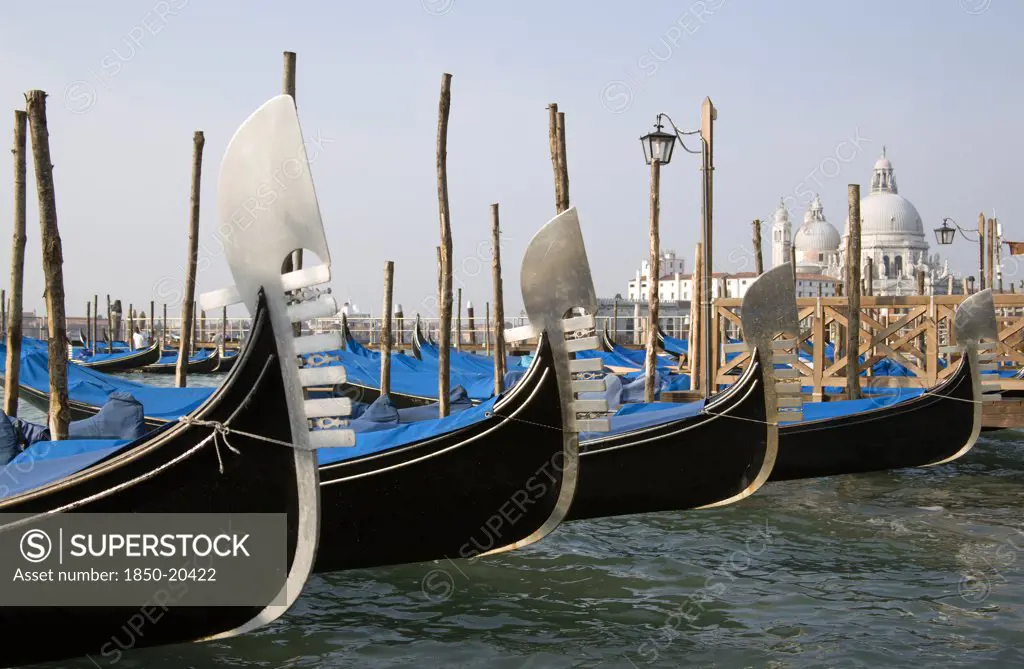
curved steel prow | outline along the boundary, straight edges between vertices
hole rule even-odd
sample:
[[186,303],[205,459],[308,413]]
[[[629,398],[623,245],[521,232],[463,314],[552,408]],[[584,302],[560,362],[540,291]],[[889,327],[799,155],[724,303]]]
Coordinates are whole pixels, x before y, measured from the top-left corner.
[[599,349],[600,345],[595,319],[598,303],[577,212],[574,206],[554,217],[536,233],[525,251],[521,269],[521,290],[529,325],[506,330],[506,341],[515,342],[537,337],[546,337],[551,347],[558,387],[562,419],[563,460],[561,489],[552,514],[542,527],[525,539],[487,554],[505,551],[533,543],[547,535],[567,516],[575,491],[579,467],[578,433],[582,431],[609,431],[607,400],[578,400],[575,394],[606,390],[601,359],[572,359],[574,352]]
[[954,331],[958,345],[964,347],[971,343],[976,346],[984,339],[989,339],[995,341],[998,337],[998,329],[992,293],[992,289],[986,289],[967,297],[961,303],[954,314]]
[[953,327],[956,340],[956,347],[967,356],[972,367],[975,395],[985,401],[996,401],[1001,399],[1001,387],[999,383],[987,384],[982,383],[981,371],[995,371],[998,367],[996,363],[998,340],[998,324],[995,311],[992,289],[985,289],[964,299],[955,312]]
[[[799,420],[802,402],[799,371],[792,366],[798,361],[799,327],[795,288],[791,264],[787,263],[762,273],[748,288],[741,304],[741,319],[744,341],[740,346],[748,348],[752,357],[751,363],[759,366],[765,404],[765,453],[758,472],[743,491],[725,500],[706,506],[715,507],[733,503],[754,493],[769,480],[777,458],[779,443],[779,423],[784,420]],[[789,368],[775,370],[775,364],[788,364]],[[779,334],[788,337],[779,339]]]
[[[221,164],[218,186],[218,233],[235,286],[200,296],[202,307],[207,310],[241,303],[255,316],[259,295],[262,290],[275,338],[291,430],[300,509],[296,552],[278,605],[270,605],[248,624],[212,638],[224,638],[244,633],[280,617],[298,597],[312,569],[319,532],[319,479],[315,448],[353,445],[355,436],[349,429],[330,429],[344,425],[342,418],[350,414],[351,402],[345,398],[305,400],[304,388],[345,382],[345,372],[342,366],[307,367],[300,356],[339,349],[342,342],[339,333],[294,336],[293,324],[321,316],[334,316],[339,308],[325,285],[331,280],[330,257],[294,100],[283,94],[266,102],[243,123],[230,141]],[[321,263],[282,275],[283,261],[296,249],[310,250]]]

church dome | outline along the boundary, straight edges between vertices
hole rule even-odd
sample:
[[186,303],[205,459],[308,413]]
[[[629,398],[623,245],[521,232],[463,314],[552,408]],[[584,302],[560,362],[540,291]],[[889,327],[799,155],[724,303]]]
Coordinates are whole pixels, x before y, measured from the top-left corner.
[[839,249],[841,241],[840,235],[837,229],[824,218],[823,207],[820,198],[817,194],[805,216],[804,224],[797,230],[794,241],[795,246],[798,252],[833,252]]
[[890,234],[924,236],[923,224],[920,215],[914,206],[905,198],[895,193],[886,193],[872,193],[861,200],[862,235],[873,234]]
[[[870,193],[861,200],[860,209],[862,224],[861,236],[872,235],[901,236],[905,238],[924,238],[924,232],[922,220],[914,205],[898,193],[892,164],[887,157],[883,146],[883,154],[875,164],[873,174]],[[847,220],[844,234],[849,235],[849,221]]]

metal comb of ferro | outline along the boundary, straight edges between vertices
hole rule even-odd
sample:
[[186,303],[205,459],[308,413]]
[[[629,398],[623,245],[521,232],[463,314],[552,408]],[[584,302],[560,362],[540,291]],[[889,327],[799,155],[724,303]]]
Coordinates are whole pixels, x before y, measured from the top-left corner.
[[[803,420],[803,397],[801,391],[801,380],[802,376],[795,365],[799,360],[799,342],[795,339],[777,339],[772,341],[771,358],[766,365],[771,374],[776,392],[776,422],[798,422]],[[775,364],[787,364],[791,366],[787,369],[776,369]]]
[[[569,362],[572,396],[570,404],[574,429],[579,432],[606,432],[610,430],[610,422],[607,416],[609,409],[607,399],[579,399],[576,394],[587,392],[604,392],[607,388],[605,378],[599,375],[603,370],[601,359],[574,359]],[[600,345],[596,330],[596,319],[592,314],[563,318],[561,324],[566,350],[571,353],[599,349]]]
[[[329,352],[342,349],[342,338],[339,332],[292,336],[300,385],[306,389],[344,383],[347,378],[344,366],[330,363],[341,360]],[[293,324],[313,318],[336,315],[338,308],[335,300],[326,289],[317,288],[330,280],[330,268],[325,265],[317,265],[281,275],[281,284],[285,291],[286,303],[291,295],[307,295],[306,299],[287,305],[288,320]],[[303,410],[309,429],[308,437],[311,448],[348,447],[355,445],[355,433],[347,428],[345,417],[351,415],[352,405],[350,398],[331,398],[303,399]],[[200,299],[206,310],[242,303],[236,287],[205,293]]]

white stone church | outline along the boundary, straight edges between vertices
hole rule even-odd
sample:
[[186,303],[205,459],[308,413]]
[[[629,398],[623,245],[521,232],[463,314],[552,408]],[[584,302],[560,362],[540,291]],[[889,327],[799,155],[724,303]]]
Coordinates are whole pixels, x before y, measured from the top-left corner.
[[[916,272],[924,269],[926,293],[946,294],[950,274],[947,262],[942,262],[937,254],[930,255],[922,220],[914,205],[898,193],[892,165],[883,148],[883,155],[875,164],[869,194],[861,199],[861,258],[862,276],[866,278],[868,259],[873,261],[872,291],[874,295],[911,295],[917,292]],[[844,280],[846,264],[845,250],[849,231],[848,219],[843,235],[825,218],[820,198],[816,195],[796,233],[792,235],[788,212],[782,202],[775,213],[771,233],[773,267],[788,261],[794,244],[798,273],[819,274]]]

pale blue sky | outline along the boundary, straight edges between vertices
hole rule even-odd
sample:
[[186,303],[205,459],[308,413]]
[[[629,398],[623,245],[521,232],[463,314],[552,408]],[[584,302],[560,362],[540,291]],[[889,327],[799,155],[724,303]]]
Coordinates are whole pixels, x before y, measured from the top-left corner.
[[[869,184],[871,166],[886,143],[901,192],[915,203],[929,232],[945,215],[972,226],[980,210],[998,213],[1008,240],[1024,239],[1019,192],[1024,48],[1019,41],[1024,5],[1003,0],[866,0],[859,2],[720,0],[670,2],[406,0],[390,2],[287,2],[191,0],[114,0],[106,2],[4,3],[0,8],[0,97],[9,111],[23,105],[23,91],[38,87],[50,93],[48,108],[69,312],[78,315],[93,292],[147,305],[163,277],[179,278],[185,257],[192,131],[205,130],[202,238],[214,235],[216,177],[224,147],[237,126],[265,100],[280,92],[282,50],[298,52],[297,100],[304,132],[328,139],[312,167],[335,264],[335,293],[379,314],[383,262],[396,261],[396,299],[409,315],[432,305],[438,225],[434,163],[437,98],[442,71],[454,74],[448,165],[457,280],[481,312],[491,290],[488,268],[489,203],[500,202],[503,218],[507,310],[519,312],[518,263],[527,240],[554,212],[545,105],[554,100],[566,114],[572,203],[579,209],[599,294],[625,293],[626,282],[647,252],[648,177],[638,140],[661,110],[689,128],[698,124],[700,102],[709,95],[720,110],[716,131],[716,270],[747,270],[751,219],[768,217],[781,196],[791,196],[793,221],[799,222],[814,190],[820,192],[828,219],[842,230],[848,183]],[[686,255],[689,268],[699,229],[699,158],[678,152],[662,176],[662,244]],[[28,309],[44,307],[34,183],[30,175],[30,210],[25,302]],[[0,168],[0,234],[9,235],[11,200],[9,159]],[[976,248],[964,242],[941,249],[963,273],[974,273]],[[222,258],[199,275],[199,291],[221,288],[231,282]],[[860,136],[859,150],[839,143]]]

